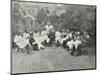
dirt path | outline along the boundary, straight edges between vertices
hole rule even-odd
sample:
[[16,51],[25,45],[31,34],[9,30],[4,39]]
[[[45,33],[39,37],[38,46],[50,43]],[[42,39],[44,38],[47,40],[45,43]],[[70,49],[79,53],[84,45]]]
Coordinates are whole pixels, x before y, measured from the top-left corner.
[[56,47],[51,48],[47,47],[49,48],[44,48],[46,49],[38,51],[34,51],[30,54],[23,53],[19,52],[16,52],[16,50],[13,50],[12,53],[12,72],[15,73],[20,73],[35,72],[39,72],[48,71],[52,71],[67,70],[82,69],[95,68],[95,56],[81,56],[77,57],[71,56],[70,55],[67,51],[61,48],[54,48]]

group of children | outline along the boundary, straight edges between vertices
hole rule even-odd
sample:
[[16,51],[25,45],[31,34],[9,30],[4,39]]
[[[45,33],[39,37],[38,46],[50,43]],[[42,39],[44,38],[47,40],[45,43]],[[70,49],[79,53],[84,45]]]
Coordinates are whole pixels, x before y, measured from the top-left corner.
[[[45,26],[43,30],[41,32],[37,30],[36,29],[33,33],[33,31],[28,31],[30,32],[25,31],[23,34],[17,33],[14,38],[14,43],[18,46],[18,50],[20,50],[21,48],[22,52],[25,47],[27,51],[28,54],[29,52],[29,48],[30,44],[33,48],[33,49],[40,50],[41,48],[43,49],[47,46],[52,46],[54,44],[57,46],[55,47],[60,47],[62,46],[63,48],[67,48],[67,46],[69,51],[70,49],[72,56],[74,52],[75,54],[75,50],[76,51],[80,52],[78,48],[80,48],[78,47],[84,43],[82,42],[87,42],[86,38],[87,39],[91,38],[90,37],[87,32],[73,31],[67,30],[69,29],[65,30],[56,30],[53,28],[53,24],[52,26],[49,22],[49,24]],[[79,52],[78,54],[80,54]]]

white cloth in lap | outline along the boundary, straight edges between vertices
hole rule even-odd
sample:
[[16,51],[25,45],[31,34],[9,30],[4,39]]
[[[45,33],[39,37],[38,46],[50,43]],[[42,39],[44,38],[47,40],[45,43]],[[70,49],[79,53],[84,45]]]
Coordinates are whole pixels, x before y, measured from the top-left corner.
[[35,42],[38,46],[39,50],[42,46],[42,48],[45,47],[41,44],[44,39],[43,35],[42,37],[40,36],[38,37],[34,37]]
[[83,43],[79,40],[77,40],[74,42],[75,48],[76,50],[80,44],[81,44]]
[[59,42],[61,42],[61,33],[58,31],[55,32],[56,39],[55,37],[56,43],[58,39]]
[[74,45],[74,41],[72,40],[67,42],[67,46],[71,49],[72,49]]
[[15,41],[16,45],[18,45],[18,47],[22,49],[29,43],[29,39],[24,39],[23,37],[19,35],[20,36],[16,35],[14,39],[14,43]]

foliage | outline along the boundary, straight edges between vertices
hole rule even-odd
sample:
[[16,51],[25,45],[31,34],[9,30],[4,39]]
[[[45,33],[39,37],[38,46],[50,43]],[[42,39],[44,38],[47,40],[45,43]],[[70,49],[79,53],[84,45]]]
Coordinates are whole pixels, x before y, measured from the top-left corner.
[[[37,7],[39,8],[38,11],[38,12],[35,18],[36,19],[35,23],[36,22],[35,24],[37,25],[33,26],[35,30],[36,29],[41,30],[45,26],[48,21],[50,21],[54,27],[56,29],[54,30],[59,29],[66,29],[64,30],[68,29],[76,31],[78,30],[79,31],[83,31],[81,32],[85,31],[89,32],[89,33],[94,40],[96,38],[93,36],[96,36],[96,7],[94,6],[83,6],[79,5],[81,6],[77,5],[64,5],[65,11],[65,13],[63,13],[59,16],[57,16],[56,12],[53,12],[50,16],[48,16],[46,11],[45,10],[44,11],[45,7]],[[21,6],[17,3],[15,3],[12,9],[12,25],[13,23],[12,27],[14,31],[16,29],[18,32],[17,24],[20,20],[21,21],[23,25],[22,26],[24,31],[27,27],[25,27],[30,25],[31,26],[30,23],[33,20],[26,18],[24,18],[25,12],[28,10],[21,8]],[[56,11],[57,8],[55,8],[55,11]],[[47,11],[51,12],[50,10]],[[34,13],[35,12],[31,13],[34,14]],[[32,28],[32,27],[29,28],[33,29]],[[32,8],[31,6],[30,8]],[[15,25],[15,29],[14,27]]]

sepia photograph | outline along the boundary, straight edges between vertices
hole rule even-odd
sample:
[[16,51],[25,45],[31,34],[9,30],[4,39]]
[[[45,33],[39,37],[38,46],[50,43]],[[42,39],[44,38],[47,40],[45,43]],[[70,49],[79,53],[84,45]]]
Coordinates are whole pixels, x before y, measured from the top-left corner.
[[67,71],[86,70],[91,70],[96,69],[96,5],[85,5],[77,4],[57,3],[43,2],[29,1],[15,0],[11,0],[11,73],[14,74],[21,74],[36,73],[55,72]]

